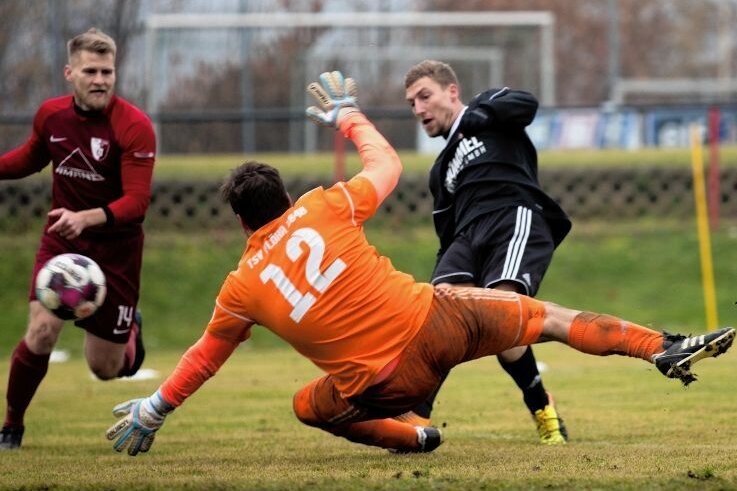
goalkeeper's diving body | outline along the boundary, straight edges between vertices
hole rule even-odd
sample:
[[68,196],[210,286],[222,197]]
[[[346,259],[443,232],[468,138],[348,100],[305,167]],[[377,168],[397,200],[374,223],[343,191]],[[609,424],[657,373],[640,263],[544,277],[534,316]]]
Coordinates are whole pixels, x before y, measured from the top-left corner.
[[413,425],[393,418],[411,409],[434,391],[452,367],[467,361],[500,353],[508,348],[555,340],[588,354],[603,356],[615,354],[638,358],[655,365],[665,376],[689,383],[695,380],[690,365],[704,358],[720,355],[731,346],[736,330],[729,328],[694,337],[666,334],[611,316],[570,309],[512,292],[478,288],[435,288],[394,269],[389,259],[378,254],[365,237],[362,224],[371,217],[396,185],[403,167],[395,151],[356,106],[354,81],[332,71],[307,88],[320,104],[307,110],[308,117],[321,124],[337,128],[357,146],[364,169],[351,179],[326,189],[319,186],[292,202],[275,167],[250,161],[235,169],[220,189],[249,237],[237,267],[227,277],[216,300],[213,315],[202,337],[184,354],[175,369],[152,396],[119,404],[113,413],[121,419],[106,432],[115,449],[133,455],[149,450],[167,415],[197,391],[249,337],[252,325],[260,324],[277,334],[326,373],[294,394],[293,405],[297,418],[306,424],[358,443],[404,452],[430,452],[443,443],[441,429]]

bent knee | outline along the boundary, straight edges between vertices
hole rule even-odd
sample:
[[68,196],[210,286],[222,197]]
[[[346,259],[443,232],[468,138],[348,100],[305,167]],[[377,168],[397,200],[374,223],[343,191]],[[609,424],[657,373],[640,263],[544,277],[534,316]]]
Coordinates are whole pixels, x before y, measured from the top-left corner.
[[61,331],[63,327],[64,321],[54,316],[49,312],[37,301],[32,301],[30,304],[30,316],[25,338],[28,345],[34,353],[50,353],[58,340]]
[[45,325],[39,325],[37,329],[29,329],[25,337],[27,345],[34,353],[45,354],[51,353],[58,340],[58,333],[51,330]]
[[296,416],[302,423],[309,426],[318,427],[322,427],[322,422],[315,411],[312,405],[312,390],[313,386],[311,383],[296,393],[293,398],[293,409]]
[[90,362],[88,365],[94,376],[100,380],[107,381],[118,377],[122,367],[122,363],[115,363],[108,361],[102,362]]

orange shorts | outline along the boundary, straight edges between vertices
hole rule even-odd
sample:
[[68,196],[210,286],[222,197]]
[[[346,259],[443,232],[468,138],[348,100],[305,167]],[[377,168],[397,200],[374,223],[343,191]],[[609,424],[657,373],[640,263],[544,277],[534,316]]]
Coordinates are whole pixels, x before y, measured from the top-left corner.
[[432,394],[453,367],[467,361],[499,353],[515,346],[522,346],[534,343],[540,336],[545,315],[544,303],[526,296],[499,290],[475,288],[436,288],[432,305],[422,328],[400,356],[396,367],[385,379],[369,387],[360,394],[347,398],[341,396],[329,375],[315,380],[299,391],[294,398],[294,410],[300,420],[309,425],[325,428],[341,424],[396,416],[414,408]]

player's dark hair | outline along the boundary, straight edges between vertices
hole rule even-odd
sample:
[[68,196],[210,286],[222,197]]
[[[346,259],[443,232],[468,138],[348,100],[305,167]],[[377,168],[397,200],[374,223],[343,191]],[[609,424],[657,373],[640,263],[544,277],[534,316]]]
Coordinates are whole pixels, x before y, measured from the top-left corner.
[[446,63],[439,61],[426,59],[410,68],[405,77],[405,88],[408,88],[418,80],[424,77],[427,77],[436,82],[443,88],[451,84],[459,85],[458,79],[452,67]]
[[70,63],[72,56],[81,51],[90,51],[102,55],[111,54],[115,57],[117,49],[115,41],[111,37],[100,30],[95,28],[90,28],[89,30],[72,38],[67,44],[67,52]]
[[291,200],[277,169],[267,164],[254,161],[247,161],[232,171],[219,190],[224,201],[228,202],[233,210],[252,231],[256,230],[284,213],[291,205]]

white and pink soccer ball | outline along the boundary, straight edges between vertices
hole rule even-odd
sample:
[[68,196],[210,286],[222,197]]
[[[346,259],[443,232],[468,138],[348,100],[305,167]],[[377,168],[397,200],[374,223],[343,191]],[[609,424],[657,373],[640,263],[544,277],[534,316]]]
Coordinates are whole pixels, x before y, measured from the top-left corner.
[[79,254],[68,253],[55,256],[46,263],[37,274],[35,284],[37,298],[44,306],[56,316],[65,320],[78,320],[91,316],[104,301],[106,294],[106,280],[104,274],[96,262],[89,258]]

